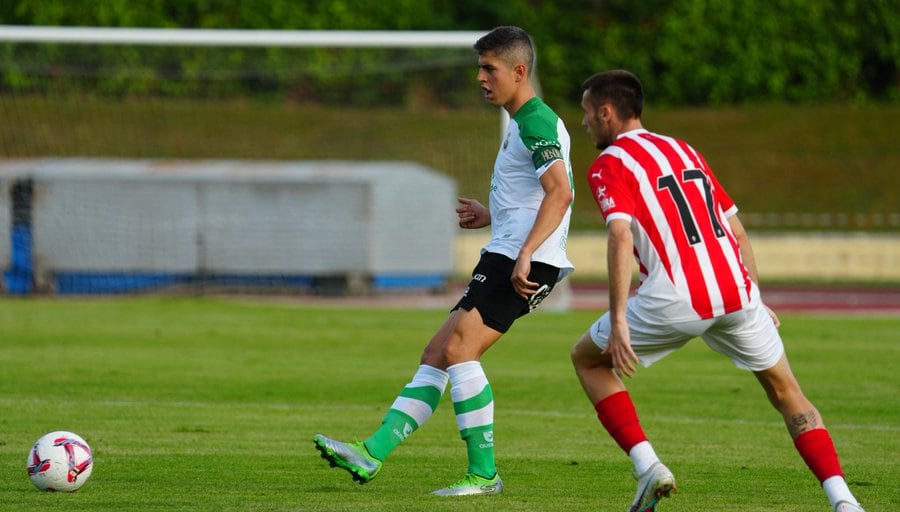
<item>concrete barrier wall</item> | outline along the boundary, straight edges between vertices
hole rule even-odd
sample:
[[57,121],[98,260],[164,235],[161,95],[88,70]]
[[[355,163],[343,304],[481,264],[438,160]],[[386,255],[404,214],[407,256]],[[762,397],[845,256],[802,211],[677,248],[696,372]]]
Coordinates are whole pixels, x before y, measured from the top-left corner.
[[[809,280],[884,282],[900,282],[900,234],[820,233],[789,233],[785,234],[750,233],[761,281],[776,280],[780,281]],[[576,268],[575,278],[605,280],[607,276],[606,261],[606,232],[594,233],[573,233],[568,240],[568,253]],[[457,236],[455,245],[457,274],[463,276],[469,274],[480,249],[488,240],[488,231],[476,233],[462,233]]]

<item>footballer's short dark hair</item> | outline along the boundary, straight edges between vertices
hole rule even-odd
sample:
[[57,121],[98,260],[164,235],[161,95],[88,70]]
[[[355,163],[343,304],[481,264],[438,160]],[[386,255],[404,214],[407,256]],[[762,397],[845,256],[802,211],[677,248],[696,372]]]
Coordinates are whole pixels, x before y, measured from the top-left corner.
[[520,64],[525,64],[530,75],[534,66],[535,54],[531,38],[525,30],[515,26],[501,26],[495,28],[477,40],[473,47],[480,56],[486,52],[492,52],[511,67]]
[[643,91],[641,83],[637,76],[626,70],[611,70],[597,73],[586,80],[583,84],[583,90],[588,91],[588,97],[594,106],[598,106],[606,102],[610,102],[619,116],[624,119],[641,118],[643,103]]

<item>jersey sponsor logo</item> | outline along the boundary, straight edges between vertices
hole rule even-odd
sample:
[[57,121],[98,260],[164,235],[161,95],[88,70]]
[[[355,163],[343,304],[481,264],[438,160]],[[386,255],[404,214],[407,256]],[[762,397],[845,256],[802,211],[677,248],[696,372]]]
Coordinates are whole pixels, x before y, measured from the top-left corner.
[[559,143],[555,141],[546,139],[542,139],[534,142],[529,148],[529,150],[534,151],[542,147],[550,147],[559,148]]
[[597,200],[600,206],[601,210],[605,213],[610,209],[616,206],[615,200],[613,198],[606,195],[606,186],[598,186],[596,192]]
[[483,274],[476,274],[473,276],[473,280],[483,283],[485,283],[487,279],[487,277]]
[[554,160],[563,158],[560,149],[555,147],[544,149],[539,152],[539,159],[545,163]]

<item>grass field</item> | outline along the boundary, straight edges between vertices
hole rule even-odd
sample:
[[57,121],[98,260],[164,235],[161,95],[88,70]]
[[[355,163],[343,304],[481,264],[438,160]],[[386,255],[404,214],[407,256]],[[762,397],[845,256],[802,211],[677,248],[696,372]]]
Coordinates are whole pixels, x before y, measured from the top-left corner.
[[[507,490],[502,496],[448,499],[430,496],[428,492],[456,480],[465,469],[465,452],[447,396],[433,418],[392,455],[378,479],[362,487],[344,473],[327,467],[312,446],[311,436],[318,431],[340,438],[367,437],[415,369],[422,346],[445,316],[445,311],[316,307],[256,299],[142,297],[121,299],[0,299],[0,511],[42,510],[91,511],[129,510],[252,511],[623,511],[635,491],[627,458],[601,429],[569,366],[568,348],[594,317],[593,313],[540,313],[525,318],[482,360],[495,393],[497,457]],[[696,341],[628,383],[647,432],[678,478],[679,492],[658,511],[824,512],[829,510],[823,493],[794,450],[783,426],[752,378]],[[783,316],[783,332],[796,374],[824,416],[837,445],[851,487],[870,512],[899,510],[900,440],[900,317]],[[84,435],[95,451],[95,468],[90,480],[74,494],[45,494],[33,488],[25,473],[25,459],[32,441],[57,428]]]

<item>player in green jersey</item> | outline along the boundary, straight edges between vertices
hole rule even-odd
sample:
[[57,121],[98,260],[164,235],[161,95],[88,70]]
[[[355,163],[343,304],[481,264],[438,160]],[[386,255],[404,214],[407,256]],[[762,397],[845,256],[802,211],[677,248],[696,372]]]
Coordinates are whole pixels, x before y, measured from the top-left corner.
[[511,118],[493,169],[488,209],[474,199],[461,198],[457,213],[461,229],[492,228],[492,236],[472,274],[468,288],[423,351],[418,370],[387,411],[380,427],[361,443],[344,443],[317,433],[314,444],[330,465],[346,469],[357,482],[366,483],[379,473],[388,454],[432,416],[449,382],[460,434],[467,447],[468,467],[463,479],[433,493],[442,496],[497,494],[504,490],[494,459],[493,393],[480,362],[481,355],[509,329],[515,319],[534,309],[558,281],[573,270],[565,251],[573,194],[568,134],[560,118],[537,97],[531,81],[535,50],[527,33],[518,27],[498,27],[479,39],[474,46],[479,56],[477,78],[487,102],[505,109]]

